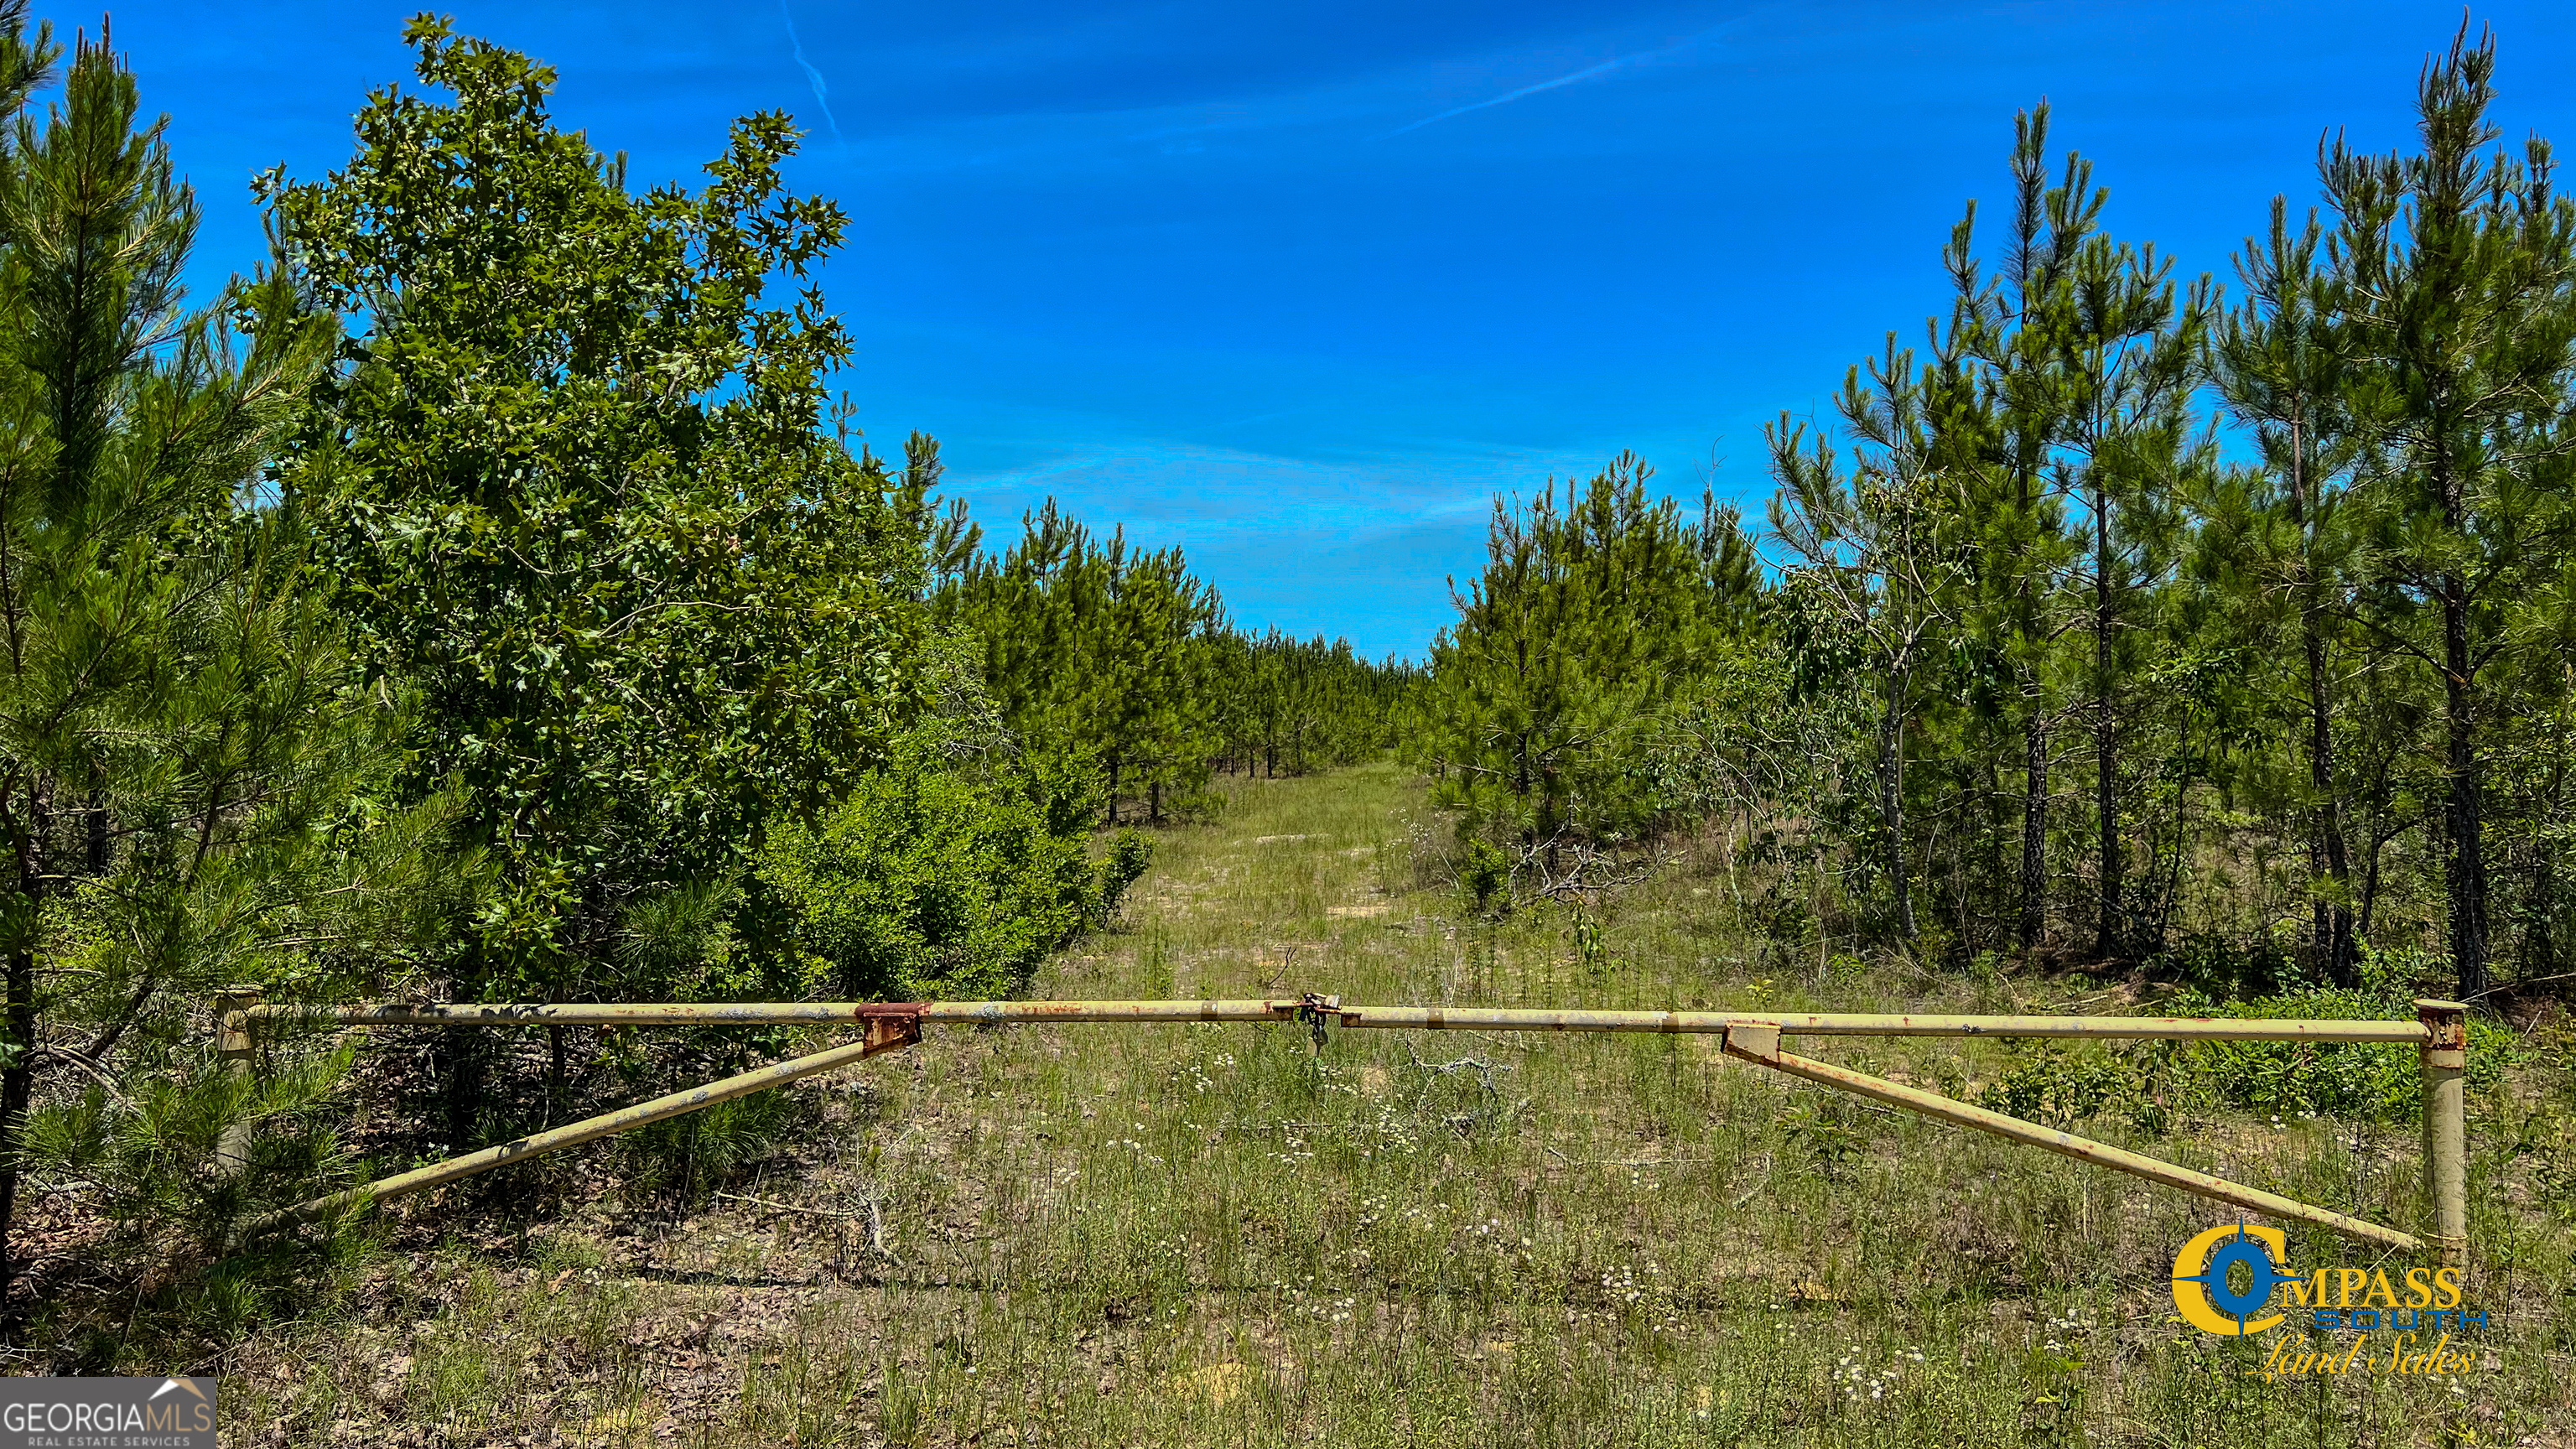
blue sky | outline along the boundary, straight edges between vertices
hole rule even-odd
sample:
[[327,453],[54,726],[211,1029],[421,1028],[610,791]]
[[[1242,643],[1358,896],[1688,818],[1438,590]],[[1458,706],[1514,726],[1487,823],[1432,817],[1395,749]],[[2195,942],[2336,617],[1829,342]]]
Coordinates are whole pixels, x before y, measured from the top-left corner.
[[[2049,97],[2056,145],[2096,157],[2111,229],[2219,274],[2277,193],[2312,201],[2318,137],[2336,126],[2371,150],[2407,144],[2416,71],[2462,15],[2448,0],[2420,3],[1386,4],[1175,4],[479,3],[453,6],[459,28],[541,56],[560,71],[557,114],[604,149],[627,151],[635,183],[694,178],[737,113],[786,108],[812,133],[792,175],[853,213],[852,243],[824,279],[863,350],[843,382],[883,452],[917,426],[943,439],[955,488],[1000,532],[1044,495],[1152,545],[1181,544],[1245,624],[1347,636],[1365,652],[1415,654],[1450,615],[1446,580],[1477,569],[1490,500],[1637,448],[1677,495],[1710,484],[1759,513],[1763,420],[1821,409],[1849,364],[1946,305],[1937,250],[1968,197],[1999,203],[2014,111]],[[399,4],[152,3],[117,6],[113,26],[206,209],[195,269],[207,286],[264,255],[247,178],[272,163],[314,179],[347,158],[351,114],[369,87],[409,79]],[[2576,6],[2520,3],[2477,8],[2500,38],[2501,123],[2576,144]],[[95,13],[41,10],[65,30]]]

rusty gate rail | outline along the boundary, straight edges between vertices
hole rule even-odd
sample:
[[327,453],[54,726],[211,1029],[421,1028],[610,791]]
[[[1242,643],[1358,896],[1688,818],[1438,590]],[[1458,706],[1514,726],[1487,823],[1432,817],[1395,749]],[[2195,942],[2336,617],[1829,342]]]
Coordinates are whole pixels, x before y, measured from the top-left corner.
[[1346,1028],[1631,1032],[1720,1035],[1745,1023],[1773,1023],[1785,1035],[1952,1036],[2425,1043],[2429,1028],[2420,1020],[2307,1020],[2192,1017],[1779,1013],[1755,1009],[1727,1011],[1536,1009],[1451,1006],[1355,1006],[1321,995],[1285,999],[876,1003],[381,1003],[344,1007],[253,1006],[247,1013],[251,1021],[290,1020],[337,1026],[651,1026],[850,1023],[899,1014],[930,1024],[1133,1022],[1286,1022],[1303,1010],[1318,1010]]
[[[2465,1005],[2419,1000],[2416,1020],[2281,1020],[2185,1017],[1896,1014],[1498,1008],[1441,1005],[1345,1006],[1337,996],[1263,999],[876,1003],[373,1003],[341,1007],[264,1006],[245,993],[222,998],[217,1040],[228,1069],[251,1070],[253,1032],[265,1023],[348,1028],[393,1027],[860,1025],[866,1041],[804,1056],[314,1200],[255,1221],[252,1233],[417,1191],[758,1091],[917,1042],[926,1024],[1246,1022],[1304,1024],[1321,1047],[1327,1020],[1345,1029],[1628,1032],[1719,1036],[1727,1055],[1821,1085],[2121,1171],[2201,1196],[2410,1252],[2431,1246],[2444,1264],[2461,1265],[2466,1248]],[[2425,1079],[2425,1186],[2434,1221],[2426,1239],[1950,1098],[1780,1050],[1784,1036],[1978,1036],[2415,1044]],[[226,1161],[238,1162],[240,1144],[227,1141]]]

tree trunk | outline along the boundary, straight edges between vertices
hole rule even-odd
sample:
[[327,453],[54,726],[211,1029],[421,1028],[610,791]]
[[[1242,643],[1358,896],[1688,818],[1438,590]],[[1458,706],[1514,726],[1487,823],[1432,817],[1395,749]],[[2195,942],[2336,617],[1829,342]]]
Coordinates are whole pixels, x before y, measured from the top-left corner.
[[543,1125],[552,1128],[562,1111],[567,1069],[567,1053],[564,1027],[551,1025],[548,1029],[549,1051],[546,1112]]
[[2520,969],[2521,978],[2527,981],[2555,976],[2557,963],[2555,952],[2556,878],[2553,851],[2544,845],[2533,851],[2533,876],[2530,887],[2529,927],[2526,933]]
[[2313,561],[2317,508],[2309,496],[2303,417],[2295,409],[2291,418],[2290,482],[2293,520],[2302,534],[2296,584],[2304,596],[2301,624],[2303,649],[2308,677],[2310,775],[2314,814],[2311,833],[2311,877],[2323,876],[2331,884],[2330,896],[2313,901],[2313,941],[2321,968],[2330,983],[2349,988],[2359,984],[2349,866],[2333,746],[2331,681],[2317,599]]
[[[2173,846],[2163,889],[2154,909],[2143,944],[2134,935],[2130,945],[2147,955],[2161,954],[2167,947],[2170,924],[2181,894],[2180,884],[2191,839],[2188,823],[2190,781],[2186,778],[2177,783],[2174,812]],[[2148,869],[2152,880],[2154,865],[2151,853]]]
[[[2017,933],[2020,950],[2026,959],[2042,946],[2046,931],[2047,875],[2046,815],[2049,791],[2048,722],[2044,689],[2037,662],[2026,662],[2021,682],[2029,713],[2025,721],[2025,785],[2019,877],[2020,911]],[[2012,563],[2014,588],[2013,629],[2025,661],[2035,661],[2038,602],[2026,550],[2017,543]],[[2025,457],[2017,469],[2016,536],[2026,527],[2036,503],[2036,457]],[[2019,282],[2020,294],[2027,304],[2029,279],[2026,265]]]
[[1559,817],[1555,766],[1548,764],[1541,767],[1539,785],[1539,808],[1536,818],[1540,839],[1544,841],[1546,874],[1552,884],[1558,879],[1561,863],[1561,840],[1562,824]]
[[2335,768],[2328,670],[2321,630],[2312,611],[2303,624],[2310,699],[2310,773],[2316,813],[2312,838],[2312,869],[2319,869],[2331,886],[2332,899],[2320,898],[2314,902],[2314,939],[2320,963],[2329,981],[2341,987],[2357,986],[2359,979],[2347,853]]
[[2093,950],[2096,959],[2113,960],[2123,955],[2125,935],[2124,862],[2117,789],[2117,732],[2112,703],[2107,698],[2096,700],[2095,721],[2097,840],[2100,868],[2096,935]]
[[2450,839],[2447,878],[2450,899],[2449,930],[2458,998],[2466,1002],[2488,990],[2487,869],[2483,851],[2483,828],[2468,631],[2466,591],[2460,578],[2445,574],[2439,582],[2445,657],[2446,764],[2449,778],[2445,815]]
[[9,952],[6,962],[5,1015],[9,1053],[6,1068],[0,1070],[0,1304],[23,1268],[15,1252],[14,1213],[20,1177],[19,1161],[35,1071],[36,1022],[33,986],[34,954],[31,948]]
[[[2446,879],[2456,998],[2465,1002],[2488,989],[2487,883],[2477,751],[2473,666],[2471,662],[2466,580],[2447,570],[2436,576],[2434,589],[2442,620],[2447,787],[2444,814],[2448,840]],[[2436,446],[2430,471],[2449,535],[2465,539],[2467,531],[2467,477],[2445,448]]]
[[[46,845],[56,835],[45,782],[21,779],[24,799],[9,802],[24,809],[10,832],[18,838],[12,907],[25,913],[23,944],[7,954],[0,988],[0,1026],[5,1026],[6,1066],[0,1068],[0,1320],[15,1325],[15,1315],[4,1311],[8,1294],[24,1267],[16,1252],[15,1221],[24,1138],[36,1071],[38,1028],[34,983],[36,952],[32,937],[36,914],[47,885]],[[23,659],[12,661],[23,672]]]
[[[2000,890],[2011,874],[2004,850],[2005,843],[2010,839],[2003,810],[2003,782],[1997,750],[1980,750],[1983,780],[1980,836],[1984,845],[1982,882],[1990,891]],[[1997,898],[1988,893],[1980,898],[1975,941],[1969,942],[1969,950],[2000,949],[2003,943],[2001,914]]]
[[451,1154],[479,1148],[480,1112],[485,1086],[485,1045],[492,1033],[476,1030],[447,1030],[438,1032],[433,1048],[435,1068],[441,1083],[446,1118],[447,1146]]
[[1887,867],[1893,887],[1900,934],[1909,950],[1913,949],[1918,935],[1910,884],[1906,845],[1903,791],[1903,704],[1905,693],[1904,674],[1894,672],[1885,680],[1886,696],[1878,731],[1880,808],[1887,837]]
[[2109,960],[2122,956],[2124,930],[2123,857],[2117,789],[2117,724],[2112,696],[2115,652],[2111,614],[2111,551],[2108,541],[2107,496],[2095,493],[2095,590],[2094,609],[2095,659],[2094,737],[2096,763],[2097,846],[2099,865],[2096,935],[2092,954],[2098,959]]
[[[2525,981],[2558,976],[2555,938],[2557,907],[2556,852],[2545,839],[2534,842],[2527,928],[2519,974]],[[2566,797],[2566,761],[2563,749],[2552,752],[2551,776],[2546,806],[2539,812],[2544,819],[2554,816],[2563,817]]]
[[2046,893],[2046,818],[2049,787],[2049,763],[2046,718],[2036,699],[2025,726],[2026,780],[2020,873],[2021,912],[2018,941],[2026,956],[2040,947],[2045,933]]

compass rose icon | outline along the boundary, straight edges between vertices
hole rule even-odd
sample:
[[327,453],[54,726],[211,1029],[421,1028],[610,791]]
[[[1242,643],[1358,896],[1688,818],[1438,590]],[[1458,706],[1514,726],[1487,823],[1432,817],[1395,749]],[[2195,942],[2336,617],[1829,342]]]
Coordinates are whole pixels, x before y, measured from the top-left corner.
[[[2276,1288],[2304,1280],[2281,1271],[2279,1264],[2287,1249],[2284,1236],[2279,1229],[2252,1226],[2242,1221],[2209,1229],[2187,1243],[2175,1261],[2172,1288],[2178,1310],[2189,1323],[2215,1335],[2240,1336],[2266,1330],[2282,1320],[2278,1313],[2263,1317]],[[2241,1266],[2245,1270],[2241,1289],[2234,1284]]]

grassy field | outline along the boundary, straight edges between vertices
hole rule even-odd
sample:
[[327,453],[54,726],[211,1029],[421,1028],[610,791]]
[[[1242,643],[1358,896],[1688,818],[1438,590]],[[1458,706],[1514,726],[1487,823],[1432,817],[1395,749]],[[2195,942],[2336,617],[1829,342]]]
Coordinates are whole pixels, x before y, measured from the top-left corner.
[[[956,1030],[812,1088],[801,1148],[681,1215],[599,1188],[586,1210],[519,1222],[459,1195],[400,1203],[378,1256],[302,1321],[261,1327],[223,1360],[225,1443],[1156,1445],[2476,1445],[2576,1443],[2576,1269],[2556,1202],[2572,1138],[2565,1066],[2538,1040],[2506,1089],[2473,1102],[2474,1306],[2489,1318],[2458,1375],[2265,1381],[2270,1340],[2220,1341],[2178,1323],[2166,1280],[2175,1250],[2222,1211],[2134,1180],[1853,1102],[1720,1057],[1708,1038],[1347,1033],[1319,1054],[1288,1028],[1194,1025]],[[1051,964],[1038,993],[1058,997],[1262,996],[1333,990],[1351,1001],[2058,1011],[2108,1003],[2031,980],[1967,983],[1752,953],[1727,927],[1725,875],[1674,869],[1620,902],[1587,952],[1563,911],[1475,922],[1416,853],[1437,831],[1416,783],[1388,768],[1240,787],[1221,823],[1169,832],[1123,929]],[[2148,1150],[2402,1226],[2420,1223],[2414,1126],[2221,1117],[2180,1119]],[[2005,1059],[1994,1044],[1859,1042],[1821,1054],[1954,1092],[1993,1078]],[[2293,1232],[2296,1267],[2369,1262],[2356,1246]]]

